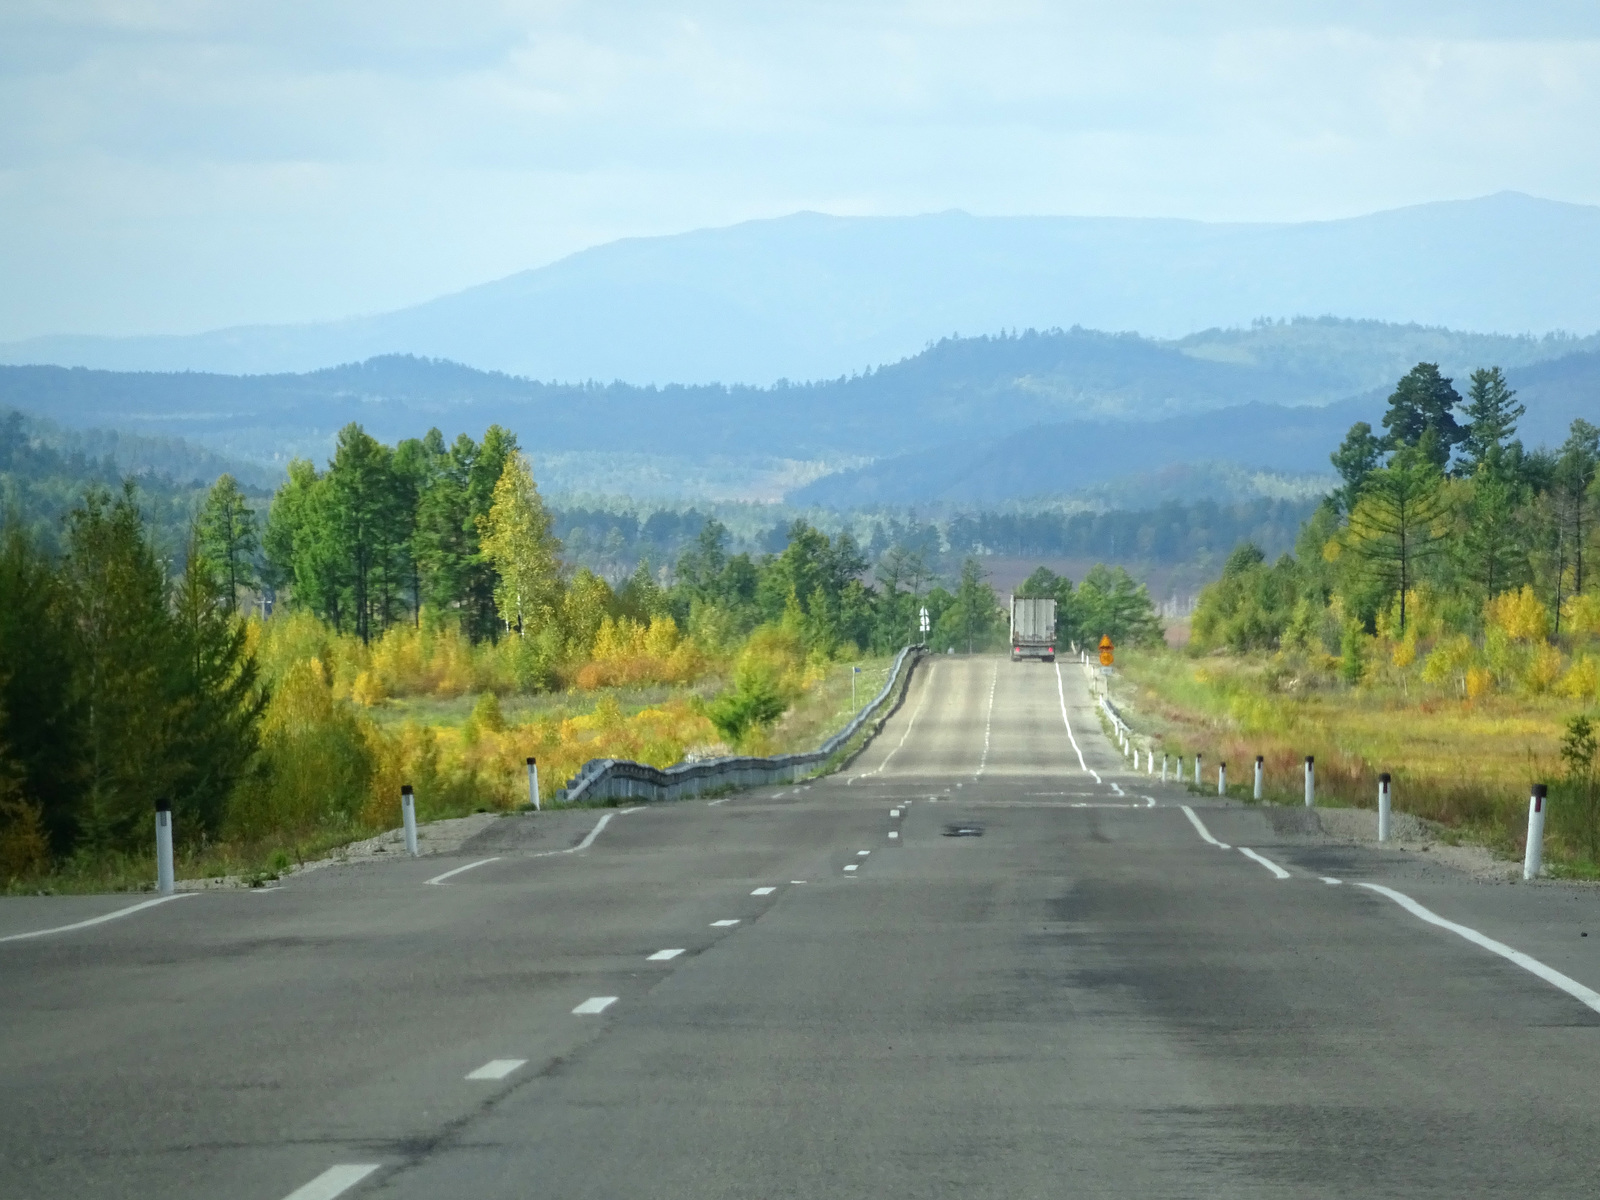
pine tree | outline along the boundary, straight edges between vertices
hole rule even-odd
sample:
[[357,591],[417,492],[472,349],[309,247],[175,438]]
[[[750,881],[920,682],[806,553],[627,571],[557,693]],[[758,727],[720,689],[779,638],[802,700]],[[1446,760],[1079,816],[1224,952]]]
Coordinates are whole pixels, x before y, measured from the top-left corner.
[[1440,550],[1440,531],[1434,527],[1443,515],[1442,480],[1431,438],[1426,433],[1418,445],[1399,448],[1387,467],[1370,475],[1363,489],[1362,496],[1351,516],[1345,537],[1371,577],[1400,596],[1399,627],[1403,634],[1407,618],[1407,595],[1419,579],[1419,566]]
[[233,476],[223,473],[209,491],[200,515],[197,551],[203,554],[223,585],[224,604],[229,612],[236,612],[240,590],[253,586],[257,581],[253,557],[258,548],[256,515]]
[[1467,423],[1462,445],[1461,474],[1471,476],[1506,450],[1516,430],[1517,422],[1525,413],[1525,407],[1515,401],[1516,394],[1508,385],[1499,367],[1477,369],[1471,375],[1468,396],[1463,408]]
[[1366,422],[1357,422],[1352,426],[1340,447],[1330,456],[1330,460],[1344,482],[1344,486],[1335,493],[1336,502],[1343,513],[1347,514],[1354,509],[1360,495],[1361,488],[1370,474],[1380,466],[1383,449],[1383,441],[1372,434],[1371,426]]
[[1441,472],[1448,466],[1453,449],[1467,436],[1456,420],[1454,411],[1462,402],[1450,379],[1441,376],[1437,363],[1419,363],[1399,381],[1396,390],[1389,398],[1389,409],[1382,421],[1387,433],[1383,446],[1390,451],[1422,445],[1426,439],[1429,459]]
[[81,840],[95,848],[124,847],[145,833],[156,799],[168,798],[183,766],[175,752],[175,714],[172,704],[172,669],[178,653],[167,603],[167,576],[146,534],[131,481],[115,500],[105,491],[91,491],[69,518],[64,574],[81,663],[74,679],[85,711],[80,752],[84,784],[77,820]]

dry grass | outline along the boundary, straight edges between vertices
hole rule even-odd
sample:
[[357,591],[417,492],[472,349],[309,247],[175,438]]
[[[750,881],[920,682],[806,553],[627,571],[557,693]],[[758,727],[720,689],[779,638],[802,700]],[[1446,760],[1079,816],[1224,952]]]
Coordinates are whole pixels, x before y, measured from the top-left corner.
[[[1248,799],[1254,757],[1263,755],[1268,801],[1299,802],[1303,794],[1303,759],[1315,756],[1319,804],[1374,807],[1380,771],[1393,775],[1394,808],[1441,824],[1454,833],[1509,855],[1522,854],[1530,783],[1560,780],[1559,746],[1565,722],[1583,706],[1549,695],[1522,698],[1496,695],[1467,700],[1388,689],[1328,687],[1306,689],[1265,656],[1213,656],[1198,660],[1161,652],[1127,655],[1112,694],[1134,728],[1152,737],[1160,753],[1205,755],[1210,779],[1219,760],[1231,763],[1232,791]],[[1546,854],[1554,864],[1587,873],[1586,857],[1560,821],[1553,821]]]

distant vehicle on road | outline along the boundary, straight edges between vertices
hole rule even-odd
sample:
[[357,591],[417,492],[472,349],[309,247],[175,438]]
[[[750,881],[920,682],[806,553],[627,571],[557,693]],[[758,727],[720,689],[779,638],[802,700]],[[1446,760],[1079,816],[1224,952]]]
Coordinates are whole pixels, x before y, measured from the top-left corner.
[[1055,662],[1056,614],[1057,601],[1050,598],[1028,598],[1013,596],[1011,600],[1011,657],[1014,662],[1026,658],[1035,658],[1047,662]]

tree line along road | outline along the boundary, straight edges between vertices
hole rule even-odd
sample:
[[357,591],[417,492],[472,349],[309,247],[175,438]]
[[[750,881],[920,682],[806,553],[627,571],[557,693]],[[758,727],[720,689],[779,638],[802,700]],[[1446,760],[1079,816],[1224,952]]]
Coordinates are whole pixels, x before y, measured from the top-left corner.
[[[1595,1194],[1600,1015],[1582,993],[1600,987],[1595,899],[1575,886],[1488,886],[1414,856],[1341,845],[1291,829],[1281,813],[1216,802],[1133,771],[1101,732],[1081,668],[973,656],[924,662],[898,714],[848,769],[810,784],[617,812],[583,850],[601,812],[505,817],[452,855],[323,867],[264,892],[213,892],[55,934],[0,943],[0,1195],[10,1198],[567,1197],[1305,1197]],[[103,897],[0,900],[0,937],[88,920],[132,901]],[[1461,929],[1525,956],[1571,989],[1467,938]]]

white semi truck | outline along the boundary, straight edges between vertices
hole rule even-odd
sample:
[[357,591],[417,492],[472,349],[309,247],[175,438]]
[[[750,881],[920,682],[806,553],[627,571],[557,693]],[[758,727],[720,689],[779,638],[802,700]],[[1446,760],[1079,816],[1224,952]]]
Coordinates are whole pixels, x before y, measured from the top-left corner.
[[1056,615],[1056,600],[1049,598],[1026,598],[1013,595],[1011,599],[1011,657],[1014,662],[1026,658],[1036,658],[1046,662],[1055,661]]

